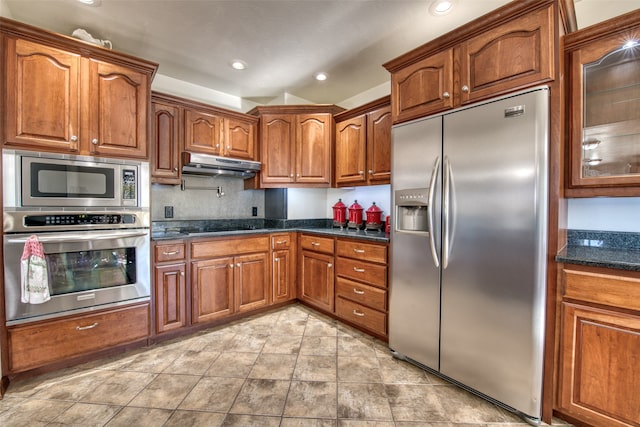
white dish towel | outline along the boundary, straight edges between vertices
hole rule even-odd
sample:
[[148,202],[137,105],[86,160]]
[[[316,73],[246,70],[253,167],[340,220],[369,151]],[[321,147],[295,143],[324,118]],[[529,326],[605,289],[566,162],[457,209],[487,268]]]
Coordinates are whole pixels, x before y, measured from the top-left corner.
[[48,270],[43,247],[36,236],[32,234],[25,243],[21,260],[21,300],[23,303],[36,304],[41,304],[51,299],[48,282]]

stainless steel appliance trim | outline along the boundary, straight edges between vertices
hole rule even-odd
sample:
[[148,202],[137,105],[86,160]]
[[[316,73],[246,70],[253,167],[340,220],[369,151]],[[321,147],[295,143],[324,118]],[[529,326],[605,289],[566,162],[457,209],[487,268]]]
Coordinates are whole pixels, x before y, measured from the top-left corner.
[[448,267],[450,251],[450,242],[449,238],[450,228],[450,213],[451,215],[450,206],[451,199],[450,184],[450,176],[451,168],[449,158],[445,156],[444,169],[443,209],[443,225],[442,264],[443,270]]
[[[62,236],[56,237],[51,237],[45,234],[38,235],[38,240],[42,243],[61,243],[84,242],[96,240],[106,240],[123,238],[144,236],[149,234],[149,230],[134,232],[115,230],[102,233],[96,233],[86,234],[88,233],[79,234],[72,232],[65,232]],[[26,243],[29,237],[22,237],[20,238],[8,238],[6,243]]]
[[[18,208],[20,209],[5,208],[3,215],[3,227],[4,233],[15,233],[56,232],[84,230],[91,231],[110,229],[144,229],[149,228],[151,224],[150,213],[147,209],[139,209],[97,210],[93,209],[83,210],[76,209],[66,210],[41,210]],[[87,224],[67,226],[56,225],[34,226],[25,226],[25,218],[31,215],[78,215],[76,214],[97,215],[135,215],[135,223],[131,224]]]

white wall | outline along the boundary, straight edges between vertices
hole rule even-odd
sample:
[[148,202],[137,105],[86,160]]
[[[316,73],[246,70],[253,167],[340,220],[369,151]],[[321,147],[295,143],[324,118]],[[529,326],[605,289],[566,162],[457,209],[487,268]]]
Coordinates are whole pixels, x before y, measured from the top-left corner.
[[568,204],[568,229],[612,231],[640,232],[640,198],[629,198],[625,197],[615,198],[604,198],[569,199]]
[[357,200],[365,212],[375,201],[378,207],[383,211],[383,218],[390,213],[390,185],[373,186],[361,187],[317,189],[288,189],[287,193],[288,197],[288,210],[287,215],[288,219],[327,218],[333,218],[333,213],[332,206],[340,200],[348,207]]
[[346,99],[336,104],[346,109],[351,109],[360,106],[377,99],[381,98],[390,94],[390,80],[382,84],[367,90],[359,94],[347,99]]
[[12,18],[12,16],[4,0],[0,0],[0,16],[2,16],[8,18]]

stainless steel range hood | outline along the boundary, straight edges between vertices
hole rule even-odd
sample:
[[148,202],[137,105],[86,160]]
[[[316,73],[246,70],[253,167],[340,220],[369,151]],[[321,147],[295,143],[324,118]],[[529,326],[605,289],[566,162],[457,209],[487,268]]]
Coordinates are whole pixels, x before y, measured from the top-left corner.
[[213,155],[182,152],[182,173],[188,175],[227,176],[238,177],[245,179],[252,178],[261,168],[261,163],[258,162],[231,158]]

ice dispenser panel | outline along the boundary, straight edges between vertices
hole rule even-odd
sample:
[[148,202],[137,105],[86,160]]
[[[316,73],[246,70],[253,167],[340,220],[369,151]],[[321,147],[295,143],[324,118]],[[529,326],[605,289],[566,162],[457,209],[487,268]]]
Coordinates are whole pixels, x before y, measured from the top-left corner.
[[420,188],[416,189],[396,190],[395,195],[396,219],[395,223],[396,231],[421,232],[429,232],[428,221],[428,188]]

